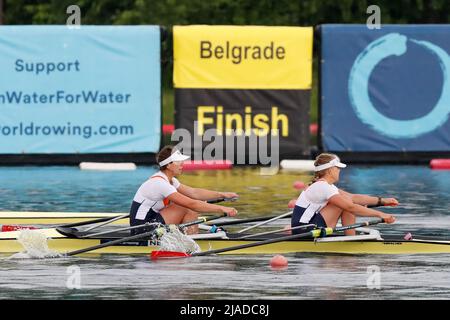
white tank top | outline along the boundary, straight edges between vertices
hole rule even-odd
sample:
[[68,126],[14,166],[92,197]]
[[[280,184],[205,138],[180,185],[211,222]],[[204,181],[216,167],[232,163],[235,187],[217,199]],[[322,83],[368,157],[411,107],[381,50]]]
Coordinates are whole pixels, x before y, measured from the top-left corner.
[[150,177],[147,181],[143,183],[137,191],[133,199],[133,201],[141,204],[136,214],[136,219],[144,220],[146,216],[150,209],[156,212],[158,212],[162,209],[168,204],[167,197],[176,192],[180,185],[180,182],[176,178],[172,178],[172,184],[170,184],[167,176],[163,172],[159,171]]
[[338,188],[334,185],[321,180],[314,183],[301,193],[299,197],[296,202],[296,206],[303,208],[305,210],[300,220],[301,223],[309,223],[310,221],[316,213],[320,212],[321,209],[327,205],[329,199],[333,196],[340,193],[339,192]]

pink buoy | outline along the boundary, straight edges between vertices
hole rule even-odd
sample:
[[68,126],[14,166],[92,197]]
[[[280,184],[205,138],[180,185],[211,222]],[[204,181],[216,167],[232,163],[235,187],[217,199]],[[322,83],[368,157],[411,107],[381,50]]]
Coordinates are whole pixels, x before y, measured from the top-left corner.
[[280,255],[275,255],[270,261],[270,266],[274,268],[283,268],[287,267],[288,263],[288,261],[284,256]]
[[430,161],[430,165],[431,169],[450,170],[450,159],[433,159]]
[[317,123],[314,123],[310,124],[310,134],[313,135],[317,135],[318,131],[318,125]]
[[411,238],[413,238],[411,233],[407,233],[404,237],[405,238],[403,239],[408,241],[413,239]]
[[163,124],[162,128],[163,134],[172,134],[175,129],[174,125],[172,124]]
[[293,185],[294,188],[298,190],[304,189],[305,188],[305,184],[301,181],[295,181]]
[[194,170],[219,170],[232,169],[233,166],[231,161],[227,160],[191,160],[189,161],[184,161],[182,166],[183,170],[187,171]]

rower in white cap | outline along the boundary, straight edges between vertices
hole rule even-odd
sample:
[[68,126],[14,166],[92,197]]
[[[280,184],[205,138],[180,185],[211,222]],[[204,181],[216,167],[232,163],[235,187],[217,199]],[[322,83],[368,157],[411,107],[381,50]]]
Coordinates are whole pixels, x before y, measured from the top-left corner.
[[[157,163],[159,164],[160,170],[143,183],[137,191],[133,200],[130,211],[130,225],[134,226],[155,222],[163,224],[178,224],[193,221],[198,219],[198,212],[210,213],[214,212],[221,213],[225,213],[229,216],[234,216],[238,213],[235,208],[218,205],[210,204],[203,200],[207,200],[221,198],[237,198],[238,194],[230,192],[220,192],[197,188],[193,188],[180,183],[175,177],[181,174],[183,161],[189,159],[189,156],[184,155],[172,146],[164,146],[156,156]],[[189,234],[198,233],[198,226],[195,225],[188,228],[187,233]],[[133,234],[149,231],[148,227],[133,230]]]
[[[300,195],[296,201],[291,221],[291,227],[309,224],[314,224],[318,227],[335,227],[340,218],[343,226],[355,224],[356,216],[375,217],[383,218],[387,223],[391,223],[395,222],[395,217],[380,211],[368,208],[367,206],[393,206],[398,205],[398,201],[394,198],[384,198],[358,194],[353,194],[337,188],[334,184],[339,181],[340,169],[346,167],[346,164],[340,162],[340,159],[335,154],[322,153],[316,159],[314,164],[315,168],[315,176],[312,182]],[[354,235],[356,230],[347,230],[345,235]],[[293,229],[293,233],[305,232],[305,229]]]

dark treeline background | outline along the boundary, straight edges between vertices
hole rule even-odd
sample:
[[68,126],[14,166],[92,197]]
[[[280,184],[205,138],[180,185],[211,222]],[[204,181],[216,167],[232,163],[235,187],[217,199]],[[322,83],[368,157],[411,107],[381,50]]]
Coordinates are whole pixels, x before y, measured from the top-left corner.
[[82,10],[82,24],[157,24],[169,26],[176,24],[224,24],[243,25],[247,24],[256,25],[315,25],[323,23],[364,23],[367,19],[366,9],[369,5],[376,4],[381,8],[382,23],[448,23],[450,15],[450,0],[377,0],[373,1],[361,0],[77,0],[3,0],[4,24],[64,24],[67,18],[66,9],[69,5],[77,4]]
[[[0,23],[9,25],[22,24],[65,24],[69,15],[66,13],[67,7],[75,4],[81,8],[81,25],[135,25],[144,24],[166,26],[166,39],[163,43],[162,59],[163,63],[163,123],[173,123],[173,111],[174,103],[172,83],[172,58],[171,25],[201,24],[224,25],[314,26],[324,23],[366,23],[369,16],[366,9],[371,5],[378,5],[381,10],[381,24],[444,23],[448,23],[450,19],[450,0],[377,0],[373,1],[361,0],[77,0],[0,0]],[[315,43],[313,82],[311,101],[311,122],[317,122],[317,95],[318,71],[317,64],[318,48],[316,38]]]

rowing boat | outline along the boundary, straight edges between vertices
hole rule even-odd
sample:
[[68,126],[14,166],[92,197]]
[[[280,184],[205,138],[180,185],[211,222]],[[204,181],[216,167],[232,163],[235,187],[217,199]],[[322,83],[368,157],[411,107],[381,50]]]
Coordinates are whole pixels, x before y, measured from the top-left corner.
[[[328,253],[351,254],[427,254],[450,253],[450,241],[429,238],[406,240],[397,236],[382,236],[377,230],[365,228],[358,229],[362,234],[354,236],[333,236],[314,240],[308,239],[285,241],[227,252],[224,254],[276,254],[299,253]],[[94,246],[127,236],[125,232],[117,232],[103,236],[79,238],[86,235],[80,232],[75,228],[51,228],[37,230],[49,238],[48,245],[50,249],[62,253]],[[201,234],[192,236],[202,251],[254,243],[271,238],[278,237],[281,235],[268,235],[263,237],[238,239],[246,235],[226,233],[222,231],[214,234]],[[147,254],[159,248],[150,240],[123,243],[119,245],[115,245],[92,251],[92,253],[135,254]],[[0,253],[14,253],[23,251],[21,244],[16,240],[20,232],[0,232]]]
[[[34,225],[43,224],[52,225],[70,223],[86,222],[86,221],[109,217],[114,218],[125,213],[100,213],[96,212],[92,213],[88,212],[27,212],[5,211],[0,213],[0,225]],[[113,224],[128,224],[130,219],[126,219],[121,219],[113,222]]]

